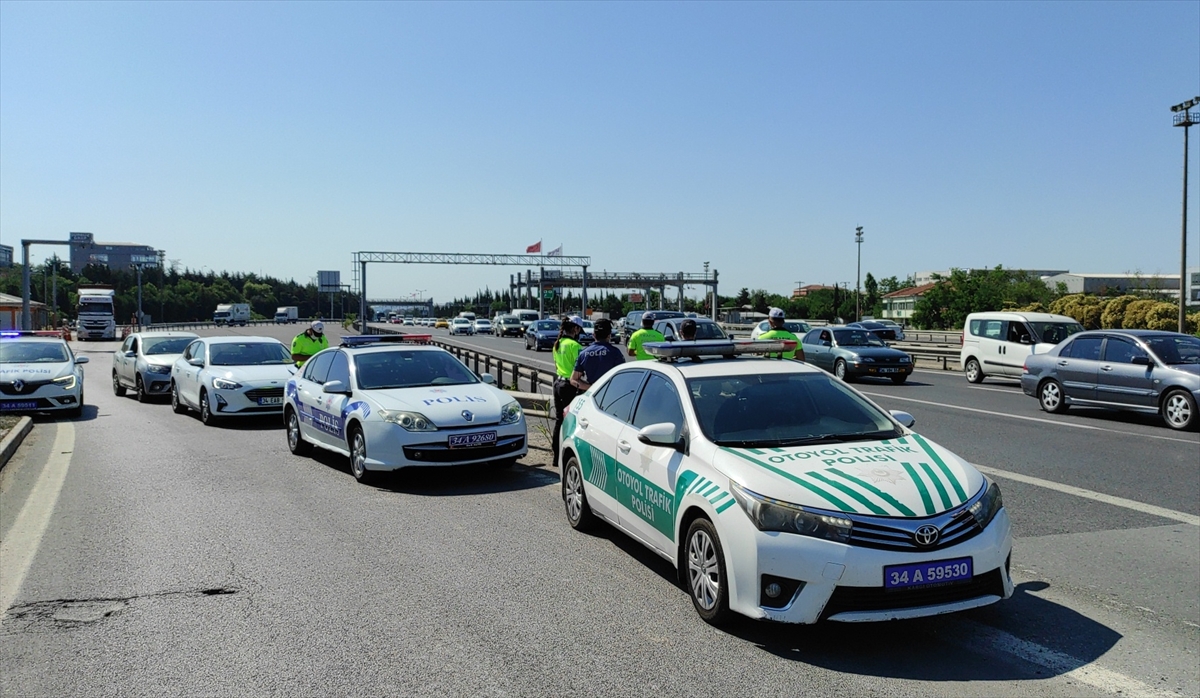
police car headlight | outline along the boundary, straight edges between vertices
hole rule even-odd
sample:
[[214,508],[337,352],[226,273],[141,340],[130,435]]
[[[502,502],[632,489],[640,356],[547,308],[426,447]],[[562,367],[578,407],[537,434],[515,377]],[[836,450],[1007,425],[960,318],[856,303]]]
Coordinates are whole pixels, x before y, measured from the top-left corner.
[[850,540],[853,524],[849,519],[810,512],[798,505],[771,499],[745,489],[732,482],[730,488],[736,501],[759,530],[792,533],[844,543]]
[[148,365],[145,370],[150,373],[161,374],[169,374],[171,371],[171,367],[168,365]]
[[243,386],[235,381],[220,378],[216,378],[212,380],[214,389],[231,390],[235,390],[239,389]]
[[65,390],[71,390],[75,388],[77,384],[77,379],[75,374],[69,375],[54,379],[52,382],[56,385]]
[[1003,506],[1002,496],[998,484],[991,482],[988,486],[985,494],[969,508],[970,513],[974,516],[979,526],[984,529]]
[[505,425],[515,423],[520,421],[523,412],[521,406],[515,401],[509,403],[502,408],[500,422]]
[[437,431],[437,427],[425,416],[416,412],[403,411],[381,410],[379,414],[384,421],[398,425],[408,431],[425,432]]

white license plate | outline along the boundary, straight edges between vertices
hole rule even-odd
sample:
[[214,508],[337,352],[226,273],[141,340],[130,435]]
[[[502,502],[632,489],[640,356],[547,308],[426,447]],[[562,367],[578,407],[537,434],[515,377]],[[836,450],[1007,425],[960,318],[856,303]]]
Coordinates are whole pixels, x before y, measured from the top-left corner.
[[448,436],[448,448],[468,448],[495,445],[497,437],[497,432],[493,431],[467,434],[453,435]]
[[263,398],[259,398],[257,403],[261,406],[278,405],[282,405],[284,398],[282,397],[267,397]]
[[877,370],[880,373],[898,373],[903,370],[899,368],[881,368]]

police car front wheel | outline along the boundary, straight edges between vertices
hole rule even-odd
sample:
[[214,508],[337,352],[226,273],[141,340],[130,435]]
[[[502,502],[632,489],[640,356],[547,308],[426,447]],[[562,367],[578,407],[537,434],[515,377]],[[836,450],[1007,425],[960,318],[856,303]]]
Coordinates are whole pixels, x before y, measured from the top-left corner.
[[719,625],[728,621],[731,615],[728,603],[728,589],[726,569],[720,540],[713,524],[707,518],[696,518],[689,527],[684,550],[687,586],[696,610],[703,620],[714,625]]
[[370,484],[374,481],[376,474],[366,469],[365,465],[367,454],[365,437],[360,427],[354,426],[349,433],[350,447],[350,463],[351,473],[358,482],[364,484]]
[[308,456],[311,452],[311,444],[305,441],[300,431],[300,423],[297,415],[295,411],[289,408],[286,413],[285,419],[289,451],[294,455],[301,456]]

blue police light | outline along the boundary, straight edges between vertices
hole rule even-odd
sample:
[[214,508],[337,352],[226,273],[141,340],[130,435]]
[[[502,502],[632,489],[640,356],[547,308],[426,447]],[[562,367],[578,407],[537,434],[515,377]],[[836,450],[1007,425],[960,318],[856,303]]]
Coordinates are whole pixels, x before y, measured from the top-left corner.
[[341,347],[358,347],[369,346],[382,343],[394,343],[427,344],[431,343],[432,335],[426,334],[396,334],[392,335],[357,335],[343,336],[341,340]]
[[759,341],[755,340],[696,340],[692,341],[660,342],[646,343],[641,347],[650,355],[660,359],[707,357],[733,357],[739,355],[756,355],[781,354],[785,352],[794,351],[797,347],[797,342],[786,340]]

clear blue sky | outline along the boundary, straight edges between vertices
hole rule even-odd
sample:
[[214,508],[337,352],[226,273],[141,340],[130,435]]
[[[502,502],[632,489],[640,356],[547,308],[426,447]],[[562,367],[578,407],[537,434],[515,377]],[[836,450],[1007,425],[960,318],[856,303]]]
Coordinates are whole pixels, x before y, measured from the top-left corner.
[[[705,260],[720,271],[723,294],[744,286],[786,293],[796,283],[855,282],[854,227],[864,225],[863,269],[880,277],[953,267],[1004,266],[1098,272],[1178,273],[1183,130],[1171,126],[1170,106],[1200,94],[1200,2],[886,3],[72,3],[0,1],[0,238],[6,244],[88,230],[102,240],[151,243],[188,267],[254,271],[306,280],[325,267],[349,274],[353,250],[520,253],[533,242],[592,257],[594,271],[701,271]],[[506,288],[511,267],[372,266],[370,295],[405,295],[422,288],[440,300],[486,286]],[[1200,128],[1192,145],[1191,261],[1199,264]]]

